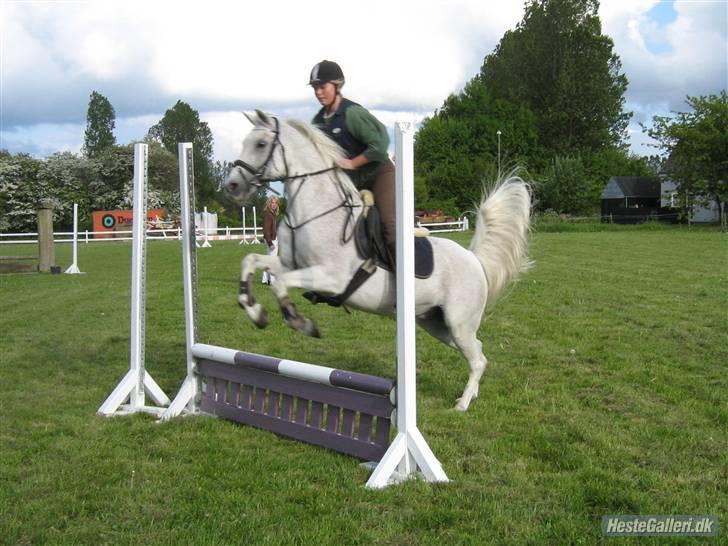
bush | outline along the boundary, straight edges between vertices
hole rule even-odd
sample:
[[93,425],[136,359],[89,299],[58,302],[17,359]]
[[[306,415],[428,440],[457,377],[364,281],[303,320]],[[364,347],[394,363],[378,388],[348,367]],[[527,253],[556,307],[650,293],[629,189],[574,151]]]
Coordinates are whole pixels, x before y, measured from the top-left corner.
[[589,177],[581,156],[568,157],[561,157],[557,156],[546,170],[540,183],[536,184],[537,205],[541,210],[550,209],[558,213],[562,213],[582,215],[592,213],[598,205],[601,186]]

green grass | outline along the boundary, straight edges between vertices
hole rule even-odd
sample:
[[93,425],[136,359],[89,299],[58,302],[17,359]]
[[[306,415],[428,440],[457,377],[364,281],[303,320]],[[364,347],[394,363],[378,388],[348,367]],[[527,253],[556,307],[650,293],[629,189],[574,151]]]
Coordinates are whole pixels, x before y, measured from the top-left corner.
[[[420,428],[453,483],[435,486],[416,481],[374,492],[363,488],[369,474],[354,459],[218,419],[189,418],[158,425],[148,416],[101,418],[95,412],[129,367],[129,243],[81,244],[78,264],[85,275],[5,275],[0,283],[0,544],[385,544],[389,545],[510,544],[689,544],[706,542],[696,538],[603,539],[600,519],[607,514],[715,514],[722,525],[718,542],[725,542],[728,508],[728,381],[725,376],[728,359],[728,249],[725,235],[709,230],[676,229],[535,233],[531,251],[537,265],[489,313],[481,332],[489,365],[478,398],[464,415],[451,410],[467,378],[467,366],[459,355],[418,331],[418,412]],[[232,242],[199,251],[201,341],[390,377],[394,375],[394,321],[306,303],[297,293],[293,299],[321,326],[323,339],[308,339],[288,330],[279,319],[268,290],[260,289],[259,298],[270,310],[271,326],[259,331],[245,319],[235,302],[240,255],[246,249]],[[150,241],[148,256],[146,367],[168,395],[176,392],[184,375],[184,331],[179,244]],[[65,268],[70,262],[70,246],[57,245],[57,262]],[[453,237],[466,245],[468,236]]]

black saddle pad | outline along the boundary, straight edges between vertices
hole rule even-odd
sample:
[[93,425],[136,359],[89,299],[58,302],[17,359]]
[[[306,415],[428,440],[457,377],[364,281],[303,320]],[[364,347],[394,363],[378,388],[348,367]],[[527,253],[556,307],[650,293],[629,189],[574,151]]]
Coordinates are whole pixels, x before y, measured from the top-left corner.
[[415,277],[420,279],[429,278],[432,274],[434,267],[434,259],[432,246],[429,238],[423,237],[414,237],[415,269]]
[[[377,265],[390,271],[394,271],[395,267],[392,263],[383,238],[380,218],[375,206],[371,208],[366,219],[362,218],[358,221],[355,233],[356,246],[360,256],[364,259],[372,257],[376,259]],[[433,250],[429,238],[415,237],[414,241],[415,265],[415,277],[422,279],[429,278],[433,272],[434,264]]]

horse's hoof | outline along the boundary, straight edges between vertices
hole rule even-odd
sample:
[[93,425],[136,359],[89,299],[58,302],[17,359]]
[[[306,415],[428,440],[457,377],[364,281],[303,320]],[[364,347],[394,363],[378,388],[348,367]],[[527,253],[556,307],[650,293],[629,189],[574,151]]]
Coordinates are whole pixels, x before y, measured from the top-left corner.
[[267,327],[269,323],[268,320],[267,313],[265,310],[261,310],[257,320],[254,321],[254,323],[259,329],[263,329]]
[[246,294],[240,294],[237,299],[239,306],[244,309],[248,306],[248,298]]
[[464,402],[462,398],[458,398],[460,399],[457,399],[457,403],[454,407],[453,409],[457,411],[463,412],[467,411],[467,410],[469,406],[469,400],[468,402]]
[[298,332],[310,337],[320,338],[320,332],[315,322],[309,319],[305,319],[304,324],[301,328],[298,329]]
[[263,328],[267,327],[268,323],[267,313],[263,307],[259,303],[254,305],[249,305],[245,306],[245,310],[248,316],[253,323],[259,328]]

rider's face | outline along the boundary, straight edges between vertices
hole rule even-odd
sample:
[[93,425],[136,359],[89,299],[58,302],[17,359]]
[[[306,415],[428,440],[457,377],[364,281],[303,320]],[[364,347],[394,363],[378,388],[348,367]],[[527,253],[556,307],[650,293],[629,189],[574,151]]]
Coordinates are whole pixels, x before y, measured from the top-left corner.
[[317,83],[312,85],[316,97],[320,104],[324,106],[330,106],[335,101],[337,93],[336,92],[336,87],[333,83],[329,82],[323,83]]

